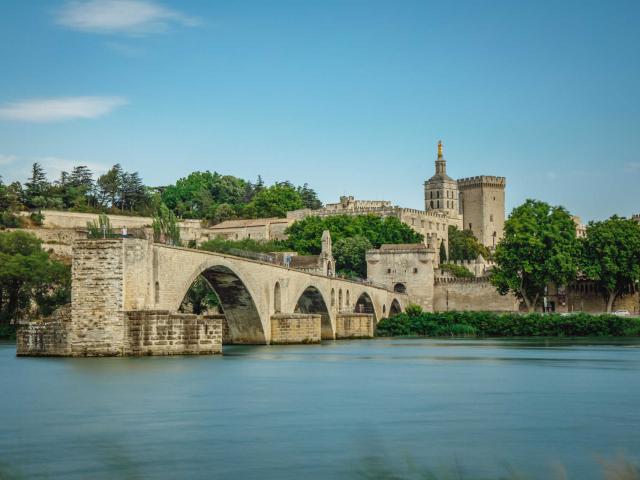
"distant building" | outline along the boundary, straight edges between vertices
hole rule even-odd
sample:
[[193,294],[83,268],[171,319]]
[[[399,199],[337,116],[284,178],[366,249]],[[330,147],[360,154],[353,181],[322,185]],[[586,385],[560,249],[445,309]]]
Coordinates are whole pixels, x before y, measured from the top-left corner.
[[448,250],[448,226],[471,230],[481,243],[492,249],[503,236],[505,212],[505,190],[506,182],[505,177],[481,176],[455,180],[448,176],[442,142],[438,142],[434,176],[424,182],[425,210],[399,207],[386,200],[359,200],[351,196],[341,196],[339,203],[330,203],[317,210],[303,209],[287,212],[287,219],[270,218],[247,220],[231,220],[223,222],[210,228],[210,235],[235,240],[250,238],[258,240],[284,239],[287,227],[295,221],[310,216],[327,217],[337,215],[376,215],[382,217],[395,217],[423,236],[425,245],[434,249],[439,249],[442,242]]
[[210,238],[218,237],[229,240],[237,240],[250,239],[262,241],[275,240],[281,240],[286,239],[285,230],[295,220],[284,218],[265,218],[261,219],[227,220],[211,227],[207,229]]

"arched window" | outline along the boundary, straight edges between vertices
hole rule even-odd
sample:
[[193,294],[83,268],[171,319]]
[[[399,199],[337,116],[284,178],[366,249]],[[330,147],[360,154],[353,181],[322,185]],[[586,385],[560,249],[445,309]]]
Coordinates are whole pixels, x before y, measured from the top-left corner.
[[331,294],[331,307],[334,307],[335,305],[335,291],[332,287]]
[[386,312],[386,304],[383,304],[383,306],[382,311],[384,315]]
[[402,283],[398,283],[394,285],[394,291],[398,293],[406,293],[406,286]]
[[280,313],[281,311],[281,290],[279,282],[276,282],[274,289],[274,312],[276,313]]
[[350,305],[350,293],[347,289],[346,294],[346,306],[349,307]]
[[160,288],[159,283],[157,280],[155,283],[155,302],[157,305],[160,301]]
[[340,311],[342,308],[343,297],[342,296],[342,291],[340,288],[338,295],[338,307]]

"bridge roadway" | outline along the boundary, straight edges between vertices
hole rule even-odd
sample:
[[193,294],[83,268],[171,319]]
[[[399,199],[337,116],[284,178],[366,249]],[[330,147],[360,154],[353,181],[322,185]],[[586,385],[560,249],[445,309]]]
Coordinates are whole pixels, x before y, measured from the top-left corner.
[[322,319],[322,339],[335,339],[337,315],[350,312],[372,313],[375,321],[403,310],[407,302],[407,296],[382,287],[339,278],[305,272],[261,261],[225,254],[164,245],[137,239],[113,240],[80,240],[74,246],[74,268],[72,297],[72,310],[76,321],[95,321],[96,312],[100,311],[107,316],[116,311],[177,311],[191,285],[201,275],[209,282],[219,297],[234,343],[269,344],[271,337],[271,316],[278,314],[301,313],[321,314]]

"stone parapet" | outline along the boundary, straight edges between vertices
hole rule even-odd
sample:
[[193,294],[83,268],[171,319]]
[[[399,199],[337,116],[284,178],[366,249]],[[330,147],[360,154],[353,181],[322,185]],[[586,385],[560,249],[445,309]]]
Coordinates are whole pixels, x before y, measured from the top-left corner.
[[374,315],[362,313],[341,313],[336,316],[336,339],[361,338],[372,338],[374,335]]
[[320,343],[321,339],[321,315],[317,314],[299,314],[294,313],[290,314],[276,314],[271,316],[271,344],[281,344]]

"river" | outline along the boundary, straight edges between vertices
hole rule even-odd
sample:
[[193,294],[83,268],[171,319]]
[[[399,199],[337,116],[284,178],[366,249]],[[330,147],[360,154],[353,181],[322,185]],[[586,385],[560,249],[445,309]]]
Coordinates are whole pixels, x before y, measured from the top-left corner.
[[293,346],[226,346],[224,356],[65,359],[45,358],[15,358],[15,344],[0,342],[0,477],[85,479],[129,478],[194,479],[329,479],[380,478],[389,470],[411,479],[415,471],[462,472],[462,478],[506,476],[511,469],[534,478],[548,478],[561,467],[570,479],[602,479],[600,461],[620,455],[632,462],[640,461],[640,340],[492,340],[378,339]]

